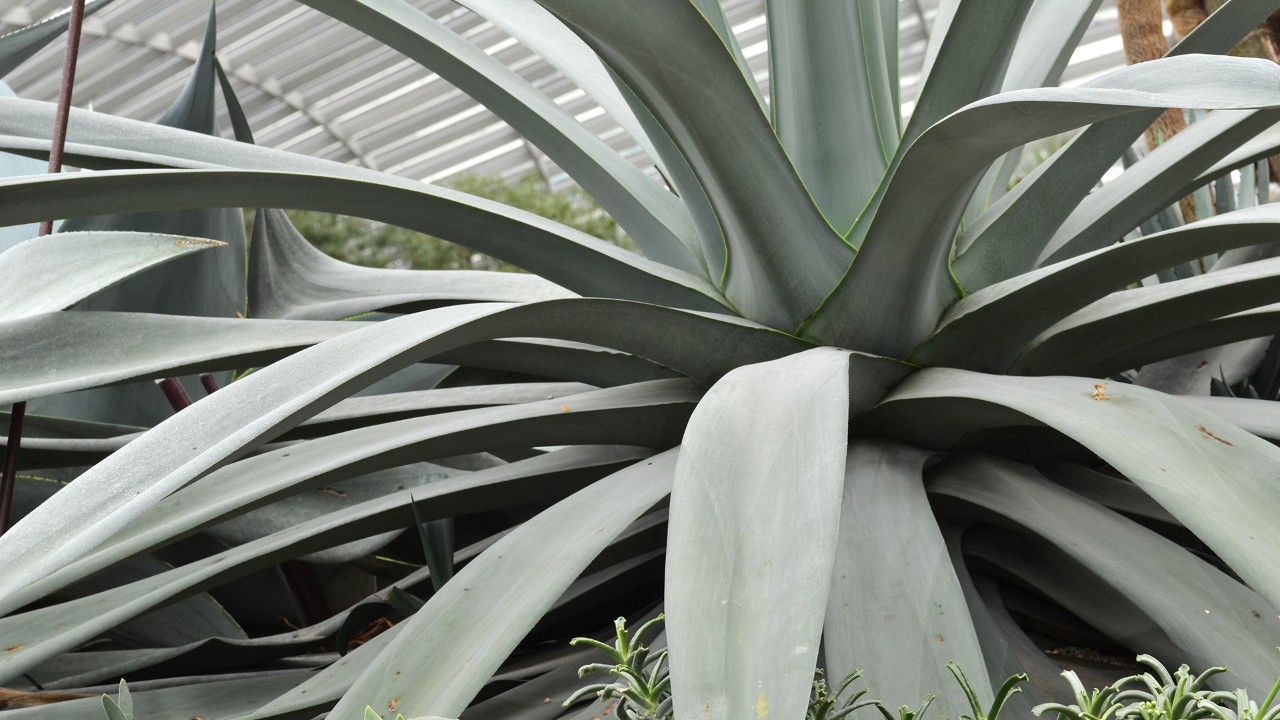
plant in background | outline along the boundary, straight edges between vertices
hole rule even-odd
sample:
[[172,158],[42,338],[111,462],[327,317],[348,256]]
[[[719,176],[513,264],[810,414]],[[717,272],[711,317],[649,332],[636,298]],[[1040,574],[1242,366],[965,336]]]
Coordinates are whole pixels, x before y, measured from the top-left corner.
[[[363,711],[456,717],[571,716],[550,700],[571,694],[583,659],[562,642],[623,613],[663,610],[673,716],[798,720],[810,705],[820,645],[831,678],[865,667],[869,696],[896,702],[936,692],[940,714],[1018,712],[1054,699],[1039,688],[1065,664],[1099,687],[1130,669],[1092,667],[1046,650],[1068,645],[1129,657],[1131,644],[1173,663],[1211,656],[1231,668],[1208,682],[1257,694],[1272,683],[1280,628],[1279,405],[1207,394],[1212,375],[1234,384],[1260,370],[1280,299],[1279,216],[1255,163],[1280,149],[1280,67],[1221,55],[1278,8],[1276,0],[1230,0],[1161,59],[1111,73],[1081,88],[1052,87],[1101,3],[1058,0],[961,1],[934,23],[921,92],[908,119],[899,114],[897,0],[833,3],[767,2],[771,92],[766,102],[715,0],[465,0],[461,3],[540,52],[616,118],[671,182],[664,188],[510,69],[404,0],[304,0],[480,99],[574,179],[635,242],[635,253],[548,219],[459,191],[253,145],[252,130],[215,58],[212,22],[189,85],[159,126],[77,110],[69,122],[68,161],[99,172],[0,179],[0,226],[71,216],[70,231],[19,244],[0,255],[0,403],[31,401],[15,486],[18,522],[0,541],[0,682],[27,691],[85,689],[123,676],[165,679],[132,699],[142,717],[355,718]],[[434,235],[529,272],[361,268],[320,254],[276,207],[349,215]],[[50,105],[0,97],[0,149],[39,155],[50,148]],[[1167,106],[1212,110],[1094,192],[1098,181]],[[1007,192],[1024,143],[1085,128]],[[57,22],[0,38],[0,69],[19,62]],[[1201,221],[1179,227],[1169,208],[1213,189]],[[85,717],[88,699],[41,708],[42,718]],[[227,105],[236,140],[215,135],[216,104]],[[258,207],[247,257],[238,207]],[[1036,681],[1004,694],[992,679],[1023,673]],[[950,659],[967,667],[969,692],[945,679]]]

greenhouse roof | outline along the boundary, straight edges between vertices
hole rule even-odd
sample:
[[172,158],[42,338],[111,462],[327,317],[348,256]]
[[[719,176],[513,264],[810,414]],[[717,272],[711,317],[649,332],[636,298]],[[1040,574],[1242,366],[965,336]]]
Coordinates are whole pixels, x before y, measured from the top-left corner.
[[[554,187],[570,181],[539,151],[487,109],[419,65],[316,10],[290,0],[222,0],[218,3],[219,55],[261,145],[362,165],[434,183],[462,173],[515,177],[538,171]],[[128,0],[115,3],[86,19],[74,104],[129,118],[157,119],[177,92],[197,54],[209,8],[207,0]],[[648,160],[627,134],[564,75],[487,21],[450,0],[415,0],[413,4],[524,77],[634,162],[647,165]],[[1105,0],[1064,74],[1063,84],[1076,84],[1124,63],[1114,0]],[[939,0],[902,0],[900,4],[902,100],[908,113],[915,96],[926,49],[926,33],[936,18]],[[767,94],[769,70],[763,0],[724,0],[725,10],[758,82]],[[63,49],[59,41],[4,78],[18,96],[55,101]],[[64,10],[67,0],[0,0],[0,32],[6,32]]]

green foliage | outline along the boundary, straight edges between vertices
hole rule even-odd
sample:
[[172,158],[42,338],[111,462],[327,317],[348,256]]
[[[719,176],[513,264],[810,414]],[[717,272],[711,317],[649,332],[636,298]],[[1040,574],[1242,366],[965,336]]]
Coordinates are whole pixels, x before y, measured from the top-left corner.
[[[307,211],[288,211],[289,218],[302,234],[324,253],[343,261],[364,266],[406,269],[453,269],[520,271],[516,266],[436,237],[355,217]],[[626,248],[634,249],[634,245],[596,202],[576,188],[555,192],[549,191],[539,177],[530,175],[512,184],[496,177],[464,175],[453,179],[450,184],[454,189],[533,213]],[[247,226],[253,227],[251,216]]]
[[644,633],[659,626],[665,617],[661,614],[642,625],[632,635],[626,628],[625,618],[620,617],[615,620],[615,643],[609,645],[589,637],[578,637],[571,641],[571,645],[585,644],[602,650],[613,660],[613,664],[593,663],[581,667],[578,672],[580,678],[599,673],[607,673],[617,678],[615,682],[591,684],[580,689],[563,702],[563,706],[568,707],[587,695],[594,694],[601,701],[618,698],[617,714],[633,720],[664,720],[672,716],[669,669],[664,666],[668,655],[665,649],[654,656],[643,642]]
[[858,702],[868,692],[864,688],[845,697],[845,693],[853,682],[862,676],[861,669],[856,669],[844,677],[833,690],[828,688],[825,679],[825,673],[820,667],[816,673],[810,702],[806,712],[806,720],[838,720],[874,701]]
[[1277,713],[1271,704],[1280,688],[1280,677],[1261,707],[1250,701],[1246,690],[1216,691],[1210,688],[1207,680],[1226,671],[1222,667],[1213,667],[1195,676],[1185,663],[1172,673],[1157,659],[1149,655],[1140,655],[1137,660],[1151,669],[1145,673],[1125,677],[1104,687],[1087,693],[1075,672],[1066,670],[1063,674],[1071,686],[1075,701],[1072,705],[1047,703],[1036,706],[1033,711],[1036,716],[1055,711],[1061,720],[1105,720],[1110,717],[1138,720],[1197,720],[1201,718],[1260,718]]

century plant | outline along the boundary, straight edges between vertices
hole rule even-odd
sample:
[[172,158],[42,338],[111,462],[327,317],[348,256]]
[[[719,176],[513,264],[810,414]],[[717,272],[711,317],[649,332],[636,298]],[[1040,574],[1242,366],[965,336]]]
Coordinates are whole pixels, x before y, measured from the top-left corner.
[[[1208,682],[1260,695],[1272,683],[1280,625],[1279,404],[1237,397],[1207,397],[1212,376],[1232,385],[1277,365],[1265,352],[1280,300],[1279,215],[1254,164],[1280,149],[1280,67],[1221,55],[1280,6],[1278,0],[1229,0],[1161,59],[1112,72],[1079,88],[1054,87],[1100,0],[963,0],[934,21],[921,92],[906,114],[899,96],[897,0],[768,3],[769,95],[755,81],[717,0],[460,0],[559,68],[616,119],[654,163],[653,175],[620,155],[522,77],[405,0],[303,0],[478,98],[572,177],[636,243],[635,253],[526,212],[418,181],[252,145],[252,130],[216,60],[212,21],[189,84],[158,124],[72,111],[66,162],[91,171],[0,180],[0,226],[71,217],[54,235],[13,245],[0,258],[0,404],[29,401],[14,507],[22,519],[0,539],[0,683],[31,693],[77,690],[94,697],[42,707],[40,718],[87,717],[104,681],[160,679],[132,693],[139,717],[348,718],[361,715],[559,718],[583,658],[562,639],[603,630],[618,613],[663,613],[675,718],[803,718],[818,660],[834,678],[863,667],[871,696],[896,704],[939,691],[936,711],[951,717],[993,706],[994,679],[1025,672],[1032,680],[1005,713],[1051,700],[1040,685],[1067,664],[1101,686],[1118,674],[1073,662],[1062,646],[1231,668]],[[350,215],[428,233],[523,268],[528,274],[358,268],[318,253],[276,207]],[[52,146],[52,105],[0,98],[0,149],[41,158]],[[1141,158],[1129,147],[1167,106],[1209,111]],[[59,32],[57,18],[0,39],[0,70],[10,69]],[[1021,145],[1076,129],[1078,134],[1010,189]],[[1175,204],[1188,194],[1202,199],[1201,221],[1179,226]],[[944,679],[950,659],[967,668],[973,698]],[[238,207],[257,208],[247,259]],[[235,140],[215,134],[220,104],[232,119]],[[1128,168],[1094,189],[1123,158]]]

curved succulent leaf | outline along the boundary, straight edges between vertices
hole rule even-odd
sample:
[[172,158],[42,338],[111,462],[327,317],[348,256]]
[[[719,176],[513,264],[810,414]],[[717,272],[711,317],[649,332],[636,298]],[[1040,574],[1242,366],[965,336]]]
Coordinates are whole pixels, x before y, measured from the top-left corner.
[[282,210],[260,209],[256,215],[249,259],[249,316],[286,319],[339,320],[377,311],[405,313],[470,302],[523,302],[572,297],[570,293],[535,275],[501,272],[430,270],[404,270],[362,267],[337,260],[318,250],[299,233]]
[[1070,315],[1046,330],[1032,342],[1011,366],[1016,372],[1032,374],[1059,374],[1095,367],[1096,361],[1122,352],[1129,347],[1141,346],[1145,340],[1159,338],[1216,318],[1256,307],[1258,297],[1274,296],[1280,289],[1280,257],[1143,288],[1118,291]]
[[[538,0],[583,37],[644,104],[683,153],[716,213],[728,247],[727,271],[721,284],[729,301],[747,317],[781,329],[793,329],[824,296],[852,258],[852,252],[823,217],[798,176],[735,61],[706,19],[688,2],[633,3],[620,0]],[[663,27],[665,31],[647,36],[644,44],[633,42],[636,27]],[[717,102],[705,102],[704,88],[717,88]]]
[[549,221],[494,203],[414,182],[383,177],[384,181],[272,171],[204,170],[138,170],[91,173],[0,181],[0,222],[19,223],[54,211],[81,216],[120,207],[126,195],[128,207],[149,210],[253,204],[271,207],[293,207],[360,216],[432,233],[515,263],[583,295],[620,296],[704,310],[726,310],[718,292],[703,279],[648,260],[613,245]]
[[991,689],[977,635],[942,536],[924,492],[923,467],[932,452],[882,440],[856,440],[850,444],[846,464],[839,538],[823,634],[826,670],[834,678],[861,667],[871,696],[892,703],[940,692],[939,703],[947,717],[956,717],[967,708],[965,694],[952,684],[945,670],[948,661],[957,660],[974,675],[975,689],[985,706],[992,701]]
[[[651,318],[645,325],[626,326],[618,312],[606,312],[606,326],[594,326],[588,314],[598,301],[564,300],[521,306],[486,304],[448,307],[377,323],[301,352],[291,361],[274,364],[220,390],[205,401],[176,414],[79,477],[72,491],[59,493],[0,538],[0,562],[9,563],[23,556],[20,570],[0,579],[0,600],[31,581],[82,555],[170,492],[297,424],[354,390],[434,354],[478,341],[520,333],[538,335],[537,325],[545,323],[551,335],[563,333],[576,340],[594,341],[593,331],[619,347],[664,356],[651,358],[705,382],[715,378],[753,355],[756,361],[797,351],[801,341],[747,323],[638,305],[632,307]],[[657,338],[669,339],[675,327],[652,322],[661,315],[685,318],[693,345],[676,346],[652,341]],[[723,340],[734,335],[739,341],[726,347]],[[706,352],[728,353],[712,359]]]
[[911,354],[910,360],[926,365],[945,365],[983,371],[1002,371],[1039,334],[1072,313],[1130,284],[1180,263],[1236,248],[1273,242],[1280,208],[1267,205],[1208,218],[1187,226],[1095,250],[978,290],[950,307],[932,336]]
[[898,148],[901,121],[897,87],[898,39],[898,2],[892,0],[857,3],[766,2],[770,51],[771,109],[775,131],[830,225],[843,233],[849,231],[872,196]]
[[430,713],[450,717],[458,716],[537,620],[597,554],[623,529],[669,493],[679,451],[673,450],[635,464],[597,482],[544,511],[507,536],[463,569],[426,604],[363,672],[332,712],[340,716],[366,704],[386,707],[388,703],[416,714]]
[[1260,595],[1274,606],[1280,606],[1280,568],[1271,560],[1280,549],[1280,529],[1266,519],[1280,512],[1280,494],[1271,478],[1280,459],[1280,449],[1236,427],[1212,413],[1170,396],[1135,386],[1112,384],[1106,388],[1107,400],[1094,395],[1096,390],[1087,379],[1063,377],[1028,378],[995,376],[950,369],[925,369],[908,378],[866,419],[889,433],[911,435],[930,444],[949,441],[965,430],[953,408],[949,424],[940,417],[925,423],[920,415],[904,424],[907,414],[926,409],[932,403],[954,403],[976,410],[971,418],[977,421],[981,407],[992,407],[1035,419],[1079,442],[1138,485],[1210,547]]
[[[1046,241],[1130,145],[1160,114],[1156,109],[1094,123],[1016,186],[965,232],[970,239],[961,241],[961,247],[968,246],[973,266],[964,271],[966,287],[978,288],[1006,279],[1032,268]],[[1196,54],[1224,54],[1275,10],[1270,0],[1232,0],[1201,23],[1169,52],[1167,58]]]
[[[222,467],[158,502],[83,557],[22,588],[3,607],[22,605],[98,572],[127,557],[164,546],[214,524],[299,492],[396,466],[408,459],[435,457],[493,447],[519,448],[544,443],[551,445],[597,441],[649,446],[668,444],[680,431],[696,396],[683,380],[641,384],[571,400],[572,408],[558,400],[505,408],[491,408],[387,423],[333,435],[300,444],[293,444]],[[637,452],[612,449],[557,454],[561,472],[584,456],[596,464],[634,457]],[[631,427],[619,431],[613,424]]]
[[558,105],[510,69],[404,0],[301,0],[308,5],[367,34],[426,67],[482,103],[545,152],[612,215],[652,260],[690,271],[698,268],[682,239],[693,235],[691,220],[677,198],[584,127]]
[[[1153,106],[1234,108],[1280,105],[1280,70],[1272,62],[1199,56],[1171,58],[1127,67],[1085,88],[1048,88],[1010,92],[971,104],[924,132],[906,152],[888,184],[881,208],[875,215],[855,263],[802,329],[803,334],[826,342],[902,358],[931,331],[944,310],[962,295],[948,266],[956,227],[981,168],[1009,149],[1036,138]],[[897,299],[893,305],[876,313],[866,311],[888,296]],[[1195,81],[1186,80],[1191,69],[1205,72]],[[1218,72],[1229,73],[1233,82],[1220,82]]]
[[65,309],[96,292],[158,265],[191,253],[227,245],[219,241],[149,233],[113,232],[72,232],[37,238],[21,243],[0,254],[0,274],[8,279],[0,292],[0,322]]
[[[818,349],[773,362],[738,368],[721,379],[703,398],[686,429],[672,495],[665,596],[672,688],[676,715],[732,718],[770,714],[794,717],[807,706],[838,537],[847,417],[878,398],[901,375],[897,368],[880,360],[831,349]],[[804,482],[807,490],[798,493],[787,483],[777,482],[781,474]],[[784,433],[794,440],[781,445],[771,441]]]
[[[0,79],[33,56],[49,43],[66,31],[70,20],[70,10],[64,10],[29,26],[18,29],[0,36]],[[85,3],[84,14],[87,17],[111,4],[115,0],[89,0]]]
[[1163,143],[1099,191],[1085,198],[1057,230],[1042,252],[1036,265],[1044,265],[1081,254],[1119,241],[1122,236],[1194,188],[1194,179],[1202,169],[1245,140],[1280,120],[1280,111],[1272,110],[1214,112]]
[[[993,456],[965,455],[950,459],[931,472],[927,488],[945,516],[979,523],[992,522],[1015,531],[1020,542],[981,540],[982,533],[973,533],[974,544],[1000,547],[998,558],[1008,559],[1008,569],[1092,624],[1108,629],[1118,640],[1176,654],[1203,667],[1215,658],[1236,668],[1228,680],[1250,688],[1265,688],[1275,680],[1267,665],[1275,652],[1275,612],[1263,598],[1195,555],[1157,533],[1086,500],[1038,475],[1032,468]],[[982,556],[997,559],[989,548]],[[1170,583],[1180,590],[1169,594]],[[1082,524],[1091,530],[1080,532]]]
[[[1082,2],[1075,0],[1036,0],[1029,9],[1015,43],[1001,87],[1002,91],[1057,85],[1070,58],[1088,29],[1101,4],[1101,0]],[[1010,182],[1022,156],[1022,148],[1009,151],[1002,160],[988,169],[965,214],[965,227],[970,224],[995,201],[1008,192]]]

